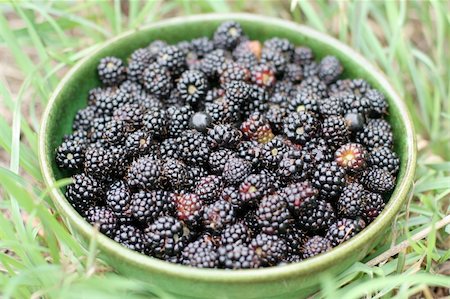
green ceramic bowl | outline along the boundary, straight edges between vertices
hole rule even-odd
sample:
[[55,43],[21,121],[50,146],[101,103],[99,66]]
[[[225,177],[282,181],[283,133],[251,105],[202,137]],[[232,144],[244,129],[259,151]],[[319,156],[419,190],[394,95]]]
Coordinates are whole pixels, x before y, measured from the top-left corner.
[[[261,269],[228,271],[224,270],[191,268],[154,259],[129,250],[103,235],[98,236],[98,245],[101,250],[101,257],[119,272],[125,275],[153,283],[168,292],[183,298],[189,297],[202,298],[294,298],[304,297],[317,289],[320,278],[324,273],[339,273],[364,257],[384,235],[402,206],[412,184],[416,160],[416,143],[411,120],[405,105],[381,72],[359,54],[347,46],[328,36],[306,27],[282,20],[247,14],[212,14],[177,18],[160,22],[122,35],[111,40],[75,66],[70,71],[60,83],[49,102],[42,121],[39,147],[41,167],[47,186],[54,186],[56,181],[68,175],[59,170],[54,161],[55,149],[59,144],[64,134],[70,133],[73,118],[77,110],[85,106],[89,89],[99,85],[96,73],[96,65],[102,57],[110,55],[126,58],[136,49],[148,45],[152,40],[161,39],[170,43],[202,36],[211,36],[218,25],[225,20],[233,19],[240,22],[246,33],[253,39],[263,40],[277,36],[287,38],[296,45],[305,45],[313,49],[318,58],[328,54],[338,56],[345,68],[343,76],[364,78],[374,86],[384,92],[390,104],[389,120],[392,124],[395,140],[395,150],[400,155],[401,165],[397,185],[385,209],[377,219],[355,237],[325,254],[297,263],[284,266]],[[54,188],[50,194],[63,219],[81,241],[89,239],[95,230],[72,207],[65,198],[63,190]]]

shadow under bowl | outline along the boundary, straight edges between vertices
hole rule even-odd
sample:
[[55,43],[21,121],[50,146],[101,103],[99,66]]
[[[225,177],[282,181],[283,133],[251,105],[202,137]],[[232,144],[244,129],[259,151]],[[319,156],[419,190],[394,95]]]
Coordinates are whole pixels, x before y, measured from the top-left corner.
[[[47,187],[55,186],[57,180],[67,177],[67,173],[62,172],[55,164],[55,151],[65,134],[71,133],[71,128],[76,111],[87,105],[87,96],[90,89],[100,85],[96,72],[96,66],[101,58],[111,55],[126,59],[135,49],[147,46],[154,39],[161,39],[171,43],[203,36],[211,36],[219,24],[226,20],[236,20],[241,24],[245,32],[250,38],[262,41],[275,36],[286,38],[296,45],[304,45],[312,48],[317,58],[327,55],[334,55],[339,58],[345,69],[342,77],[363,78],[384,93],[390,105],[390,113],[388,119],[392,125],[395,143],[395,150],[400,157],[401,165],[396,187],[383,212],[366,228],[350,240],[326,253],[304,261],[284,266],[250,270],[237,270],[199,269],[166,262],[131,251],[103,235],[98,236],[98,246],[100,250],[100,256],[120,273],[155,284],[161,289],[178,297],[211,298],[297,298],[304,297],[316,290],[323,274],[334,274],[342,272],[352,264],[362,259],[386,233],[387,228],[391,225],[405,200],[413,181],[416,159],[416,141],[410,116],[402,100],[382,73],[358,53],[335,39],[306,27],[278,19],[247,14],[210,14],[187,17],[181,17],[163,21],[124,34],[113,39],[101,46],[71,69],[60,83],[50,100],[43,117],[39,140],[39,150],[41,167]],[[64,196],[64,189],[52,188],[51,196],[65,223],[82,242],[89,240],[94,232],[94,228],[75,211]]]

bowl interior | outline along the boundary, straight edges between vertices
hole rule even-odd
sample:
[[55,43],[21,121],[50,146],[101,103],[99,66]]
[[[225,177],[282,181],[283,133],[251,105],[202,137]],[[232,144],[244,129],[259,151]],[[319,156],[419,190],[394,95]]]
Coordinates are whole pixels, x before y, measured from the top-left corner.
[[[338,258],[350,255],[351,251],[376,237],[378,232],[389,225],[400,208],[412,181],[415,162],[415,141],[410,119],[404,104],[389,84],[386,78],[358,54],[346,46],[327,36],[305,27],[280,20],[244,14],[231,14],[229,15],[208,15],[180,18],[164,21],[118,37],[102,46],[72,69],[61,82],[49,103],[43,119],[40,141],[41,164],[46,183],[51,186],[58,180],[67,177],[69,174],[59,169],[54,161],[55,151],[65,134],[71,133],[71,126],[76,112],[87,105],[88,90],[100,85],[96,72],[96,66],[101,58],[111,55],[126,59],[135,49],[147,46],[152,40],[161,39],[171,43],[202,36],[211,36],[218,25],[226,19],[234,19],[240,22],[245,32],[250,38],[262,41],[275,36],[287,38],[296,45],[305,45],[313,49],[317,59],[330,54],[339,57],[345,69],[342,77],[363,78],[385,94],[390,104],[390,113],[388,118],[393,128],[395,143],[395,151],[399,154],[401,165],[396,187],[384,212],[366,229],[351,240],[339,246],[328,253],[296,264],[281,267],[253,270],[231,271],[194,269],[167,263],[135,253],[100,235],[99,246],[114,252],[128,262],[163,271],[169,271],[175,275],[198,276],[207,279],[239,279],[258,276],[262,279],[267,279],[271,274],[290,275],[294,273],[307,272],[326,267]],[[63,190],[56,189],[52,192],[52,196],[63,215],[85,235],[91,234],[92,228],[71,207],[64,197]]]

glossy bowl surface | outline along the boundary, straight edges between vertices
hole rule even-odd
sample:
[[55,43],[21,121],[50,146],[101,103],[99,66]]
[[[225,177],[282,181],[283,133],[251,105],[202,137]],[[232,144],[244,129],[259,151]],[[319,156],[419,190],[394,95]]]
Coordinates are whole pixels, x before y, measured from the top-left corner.
[[[335,39],[306,27],[278,19],[247,14],[210,14],[187,17],[181,17],[159,22],[119,36],[106,43],[72,68],[62,80],[50,99],[43,118],[39,139],[40,164],[47,186],[53,186],[57,180],[67,177],[67,173],[60,171],[54,162],[55,150],[64,135],[71,132],[73,118],[79,108],[86,106],[88,91],[99,84],[96,74],[96,65],[102,57],[112,55],[125,59],[133,50],[148,45],[152,40],[161,39],[170,43],[202,36],[211,36],[218,25],[225,20],[233,19],[240,23],[250,38],[263,41],[268,38],[277,36],[287,38],[296,45],[305,45],[311,47],[318,58],[329,54],[337,56],[345,67],[344,76],[354,78],[362,77],[385,94],[390,104],[389,120],[392,124],[395,141],[395,150],[400,155],[401,164],[397,185],[385,209],[379,217],[358,235],[327,253],[301,262],[284,266],[261,269],[228,271],[224,270],[191,268],[158,260],[129,250],[103,235],[98,236],[98,246],[101,250],[101,257],[119,272],[129,276],[148,281],[181,298],[191,297],[200,298],[294,298],[303,297],[317,289],[321,275],[342,272],[355,262],[362,259],[376,244],[383,236],[387,228],[391,225],[405,200],[412,184],[416,160],[416,141],[410,116],[402,100],[382,73],[358,53]],[[65,223],[83,242],[92,236],[94,229],[70,205],[64,195],[64,190],[52,187],[51,196]]]

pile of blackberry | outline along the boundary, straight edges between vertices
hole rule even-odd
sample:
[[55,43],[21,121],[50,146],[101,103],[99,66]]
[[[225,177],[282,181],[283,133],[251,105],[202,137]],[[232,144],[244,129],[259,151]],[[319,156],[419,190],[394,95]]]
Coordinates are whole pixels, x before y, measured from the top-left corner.
[[97,71],[101,86],[89,91],[87,107],[78,111],[73,122],[73,133],[65,137],[56,151],[56,163],[73,176],[73,183],[67,187],[66,195],[76,210],[104,234],[130,249],[167,261],[195,267],[237,269],[275,266],[299,261],[325,252],[356,235],[380,214],[395,184],[400,161],[393,149],[393,136],[389,122],[385,120],[389,107],[384,95],[364,80],[340,78],[344,68],[334,55],[316,59],[310,48],[294,45],[286,39],[275,37],[261,43],[246,36],[239,23],[228,21],[218,27],[212,38],[202,37],[172,45],[160,40],[135,51],[125,60],[115,57],[106,57],[100,60]]

